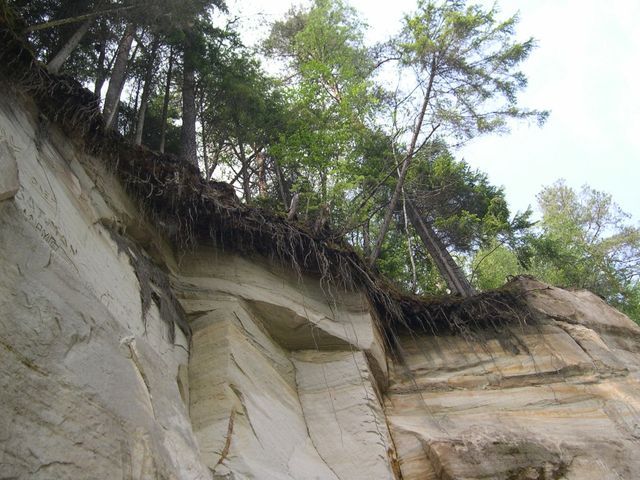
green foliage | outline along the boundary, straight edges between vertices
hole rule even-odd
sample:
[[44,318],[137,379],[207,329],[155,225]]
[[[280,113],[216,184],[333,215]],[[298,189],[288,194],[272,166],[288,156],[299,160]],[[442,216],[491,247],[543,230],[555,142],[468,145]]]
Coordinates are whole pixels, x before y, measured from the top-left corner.
[[[376,236],[384,239],[378,268],[408,290],[443,292],[446,287],[406,214],[406,201],[411,201],[454,256],[474,258],[469,267],[479,288],[497,287],[507,275],[528,271],[555,283],[590,288],[629,311],[638,311],[637,266],[630,259],[637,255],[638,231],[627,226],[609,198],[592,191],[580,194],[558,187],[544,191],[540,198],[544,216],[538,230],[531,230],[527,212],[512,219],[501,188],[491,185],[486,175],[455,159],[448,146],[484,133],[505,131],[511,119],[532,119],[542,123],[548,113],[519,107],[517,96],[527,83],[519,68],[535,46],[533,40],[518,41],[515,36],[517,16],[499,20],[496,6],[488,9],[459,0],[419,1],[415,12],[405,18],[403,30],[375,53],[364,45],[365,24],[344,0],[314,0],[308,7],[291,9],[284,19],[274,23],[264,51],[286,66],[276,80],[264,72],[253,51],[246,48],[231,27],[214,28],[211,14],[225,8],[221,0],[112,1],[11,0],[26,26],[63,19],[93,11],[114,10],[94,18],[88,31],[64,65],[62,72],[99,87],[107,77],[126,25],[136,26],[126,74],[125,98],[120,103],[119,132],[129,135],[135,131],[149,65],[154,66],[142,143],[151,148],[159,148],[161,130],[166,127],[166,152],[180,153],[181,94],[183,73],[194,67],[198,149],[204,177],[232,181],[247,202],[286,211],[294,193],[299,194],[298,220],[310,223],[328,209],[333,230],[367,255]],[[41,61],[48,62],[79,28],[77,21],[28,34]],[[392,70],[400,80],[395,91],[384,91],[383,76],[376,76],[378,66]],[[171,57],[172,69],[168,118],[163,118],[164,90]],[[405,160],[411,165],[397,190],[399,171]],[[381,232],[385,212],[392,220],[387,238]],[[389,202],[396,191],[402,191],[397,202]]]
[[477,288],[481,290],[488,290],[501,287],[509,277],[525,273],[525,269],[521,265],[515,252],[511,249],[497,241],[494,241],[478,251],[471,262],[471,266],[474,273],[472,280]]
[[432,125],[440,125],[450,135],[459,139],[466,139],[489,132],[507,130],[507,119],[535,118],[540,124],[547,118],[548,112],[520,108],[517,102],[517,93],[526,86],[526,76],[516,68],[528,57],[535,45],[532,38],[522,42],[515,40],[515,27],[518,21],[517,15],[500,21],[496,5],[487,10],[478,5],[466,5],[466,2],[449,0],[438,3],[431,1],[419,0],[416,12],[405,18],[405,26],[397,42],[397,50],[403,64],[413,69],[422,91],[429,97],[428,121]]
[[385,241],[380,259],[377,265],[378,269],[386,276],[394,280],[397,286],[408,292],[420,294],[428,293],[435,294],[447,294],[447,287],[430,257],[422,245],[413,240],[410,245],[414,257],[416,281],[414,282],[412,267],[408,260],[409,238],[402,230],[396,229],[389,232],[389,238]]
[[368,154],[381,143],[379,135],[369,122],[377,105],[371,77],[372,61],[363,43],[363,24],[357,17],[354,10],[339,1],[317,0],[306,10],[292,9],[285,19],[274,24],[270,36],[265,43],[266,51],[285,60],[288,66],[286,81],[287,122],[278,141],[269,148],[270,153],[276,157],[287,173],[291,190],[302,194],[305,214],[317,210],[322,205],[330,204],[334,222],[348,219],[349,195],[359,188],[367,174],[371,173]]
[[[156,95],[151,100],[146,115],[146,119],[145,128],[143,134],[143,144],[155,150],[159,149],[162,117],[162,96]],[[171,99],[169,106],[165,145],[165,152],[178,155],[180,146],[180,131],[179,122],[180,116],[179,103],[179,99],[175,94]]]
[[415,204],[428,214],[427,218],[431,221],[445,243],[461,252],[467,252],[482,245],[487,240],[512,231],[512,225],[509,218],[509,211],[502,189],[491,185],[486,174],[471,168],[465,161],[457,161],[443,143],[433,143],[414,162],[414,170],[408,179],[406,188]]
[[[485,174],[471,168],[465,161],[457,161],[443,143],[435,143],[416,158],[413,172],[407,182],[407,196],[424,211],[430,212],[424,218],[431,223],[442,241],[463,260],[470,255],[478,256],[494,248],[497,242],[515,246],[530,224],[529,219],[530,211],[511,218],[503,190],[492,185]],[[412,241],[412,251],[415,259],[418,281],[413,290],[425,292],[442,292],[445,288],[420,240],[410,225],[405,225],[402,201],[395,215],[399,228],[391,232],[384,242],[379,264],[379,269],[405,286],[411,285],[413,272],[409,270],[408,247],[405,242],[400,249],[394,245],[404,236],[397,232],[408,233]],[[488,280],[483,277],[476,285],[484,289],[489,283],[496,286],[503,283],[506,275],[518,273],[509,271],[502,275],[497,272],[490,272],[499,276],[499,280]],[[420,274],[420,270],[424,264],[428,265],[427,270]]]
[[[408,86],[414,92],[394,99],[388,119],[383,117],[383,99],[371,73],[375,70],[373,56],[363,46],[363,26],[353,10],[340,1],[315,0],[309,9],[291,9],[284,20],[275,23],[265,44],[265,50],[288,64],[286,97],[288,117],[279,141],[270,145],[269,152],[286,169],[292,190],[300,193],[303,218],[327,204],[331,205],[332,223],[351,235],[366,253],[365,238],[378,233],[384,206],[389,202],[395,183],[394,164],[399,165],[407,150],[402,139],[417,117],[415,108],[424,98],[427,105],[425,122],[434,128],[445,124],[447,135],[425,144],[414,159],[407,179],[406,194],[418,206],[448,246],[459,252],[473,252],[492,238],[508,236],[527,225],[526,215],[511,221],[503,192],[489,183],[485,175],[471,170],[464,162],[456,162],[446,146],[445,138],[467,138],[490,131],[504,129],[507,119],[531,117],[543,122],[547,113],[518,108],[516,94],[527,83],[517,68],[533,49],[533,41],[518,43],[513,40],[515,17],[499,23],[495,9],[485,11],[479,7],[464,8],[463,2],[419,2],[417,14],[407,17],[402,35],[394,42],[398,75],[410,78],[406,69],[415,72],[417,84]],[[424,259],[429,257],[407,222],[401,206],[396,205],[393,215],[398,228],[384,241],[379,268],[401,283],[422,290],[436,287],[430,262],[408,262],[410,242],[413,257]],[[430,265],[427,273],[419,271],[422,265]]]
[[[535,118],[542,124],[547,113],[518,107],[517,94],[526,84],[526,77],[516,68],[530,53],[534,41],[518,42],[514,40],[515,16],[500,23],[496,17],[496,7],[486,10],[476,5],[467,6],[465,1],[446,1],[439,3],[421,0],[416,12],[406,17],[403,30],[393,44],[399,59],[398,85],[406,88],[397,88],[391,104],[392,136],[395,140],[394,157],[399,166],[397,181],[382,219],[379,235],[369,260],[375,262],[379,255],[395,209],[401,196],[416,194],[405,190],[405,181],[412,176],[409,170],[422,149],[433,147],[436,130],[441,140],[465,140],[484,133],[505,130],[509,119]],[[455,199],[451,195],[446,202],[421,199],[418,206],[410,197],[411,219],[427,249],[434,257],[448,260],[438,263],[450,287],[461,294],[470,295],[473,290],[459,270],[446,268],[453,261],[438,237],[439,231],[458,231],[449,241],[467,250],[472,246],[471,237],[475,234],[480,242],[480,216],[470,209],[458,207],[457,217],[441,218],[437,209],[450,205],[455,208]],[[488,229],[508,229],[508,211],[497,199],[491,205],[491,220],[486,223]],[[434,192],[427,189],[417,194],[430,195]]]
[[279,99],[275,83],[262,73],[259,64],[247,50],[234,41],[216,41],[209,44],[201,75],[200,88],[203,93],[202,102],[204,118],[208,124],[214,137],[231,142],[242,141],[249,144],[264,144],[270,141],[279,122],[277,106]]
[[640,229],[628,224],[629,217],[613,201],[610,195],[585,186],[578,192],[569,187],[562,180],[544,189],[537,197],[542,218],[535,230],[523,238],[519,246],[511,247],[499,246],[479,252],[474,261],[477,277],[477,285],[482,288],[490,288],[503,281],[505,276],[521,273],[531,274],[545,282],[561,286],[587,289],[597,294],[635,319],[640,322]]
[[534,273],[557,284],[588,289],[600,295],[611,303],[621,308],[638,309],[632,303],[637,300],[637,290],[640,277],[640,229],[627,224],[629,217],[613,201],[611,195],[584,186],[580,192],[576,192],[561,181],[545,189],[537,196],[542,214],[541,235],[533,247],[540,255],[534,255],[530,269]]

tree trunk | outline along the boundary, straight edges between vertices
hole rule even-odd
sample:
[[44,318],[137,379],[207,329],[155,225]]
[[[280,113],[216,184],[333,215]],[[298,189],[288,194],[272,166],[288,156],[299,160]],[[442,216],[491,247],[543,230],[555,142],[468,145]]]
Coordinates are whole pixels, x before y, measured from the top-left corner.
[[205,179],[209,180],[210,174],[209,153],[207,147],[207,124],[205,118],[205,108],[204,93],[202,87],[199,90],[199,97],[197,101],[197,105],[199,106],[199,114],[201,130],[201,134],[202,156],[204,168],[204,175]]
[[287,218],[289,221],[293,221],[297,219],[297,213],[299,202],[299,194],[297,191],[292,198],[288,213]]
[[324,203],[326,202],[327,194],[327,175],[325,170],[321,170],[323,171],[320,171],[320,188],[321,202]]
[[153,42],[145,72],[144,84],[138,115],[134,142],[137,146],[142,144],[142,138],[144,127],[146,112],[150,95],[153,88],[153,77],[155,64],[159,42],[156,37]]
[[180,155],[182,159],[192,164],[198,168],[196,130],[195,82],[195,69],[190,48],[189,33],[185,41],[183,56],[183,71],[182,100],[183,106],[182,117],[181,140]]
[[249,203],[251,199],[250,178],[249,160],[246,155],[243,142],[241,138],[239,138],[239,148],[242,166],[241,174],[245,203]]
[[[398,199],[402,190],[408,169],[416,149],[418,139],[423,125],[425,114],[431,98],[431,94],[436,71],[436,59],[435,55],[432,59],[428,86],[424,98],[414,129],[409,149],[400,170],[399,178],[390,202],[386,209],[383,221],[376,244],[369,260],[370,264],[373,265],[381,253],[382,245],[390,224],[391,219]],[[430,135],[436,130],[434,128]]]
[[363,225],[363,252],[366,258],[370,255],[370,223],[368,219]]
[[258,191],[260,197],[266,198],[268,194],[267,189],[266,164],[266,157],[265,152],[261,151],[256,154],[256,161],[258,173]]
[[170,93],[172,72],[174,59],[174,53],[173,46],[170,47],[168,62],[168,67],[165,86],[162,114],[161,123],[161,129],[159,151],[163,154],[165,150],[166,134],[166,130],[168,114],[168,109],[170,97]]
[[73,23],[75,23],[112,13],[120,12],[138,7],[140,5],[131,5],[129,6],[124,6],[106,10],[99,11],[95,11],[81,15],[48,21],[28,26],[24,31],[28,33],[61,26]]
[[422,241],[427,251],[433,260],[438,270],[444,279],[448,287],[453,294],[458,294],[464,297],[469,297],[475,294],[475,291],[456,262],[451,256],[444,245],[431,226],[430,223],[424,220],[411,200],[407,197],[406,201],[407,213],[412,224]]
[[120,97],[125,82],[130,50],[132,44],[135,31],[135,27],[132,23],[128,23],[124,33],[119,44],[106,95],[103,112],[105,123],[105,130],[111,130],[115,124]]
[[291,202],[291,195],[289,187],[284,178],[284,174],[280,165],[277,158],[273,158],[274,169],[276,176],[279,188],[285,211],[289,210]]
[[209,181],[212,177],[213,173],[217,167],[222,149],[224,144],[224,139],[219,139],[217,143],[213,146],[211,150],[212,150],[211,154],[208,158],[209,165],[205,177]]
[[208,155],[206,138],[205,131],[205,127],[203,123],[201,126],[202,155],[203,159],[204,167],[205,178],[208,180],[210,178],[209,174],[210,170],[209,160]]
[[132,115],[128,124],[126,128],[126,136],[135,136],[135,127],[137,123],[135,115],[139,108],[138,103],[140,98],[140,94],[142,87],[143,82],[141,78],[137,78],[135,82],[135,95],[132,91],[129,98],[129,105],[131,109]]
[[106,34],[100,45],[99,57],[97,63],[96,76],[94,88],[94,94],[100,99],[102,88],[106,79],[106,69],[105,65],[106,55],[106,45],[107,41]]
[[416,265],[414,257],[413,248],[412,237],[409,230],[409,222],[407,210],[407,201],[404,189],[402,190],[403,212],[403,218],[406,236],[407,236],[407,241],[408,253],[410,261],[412,274],[412,285],[411,292],[414,293],[416,292],[418,282],[417,277],[417,272]]
[[89,19],[82,24],[56,54],[47,65],[47,70],[53,74],[57,74],[66,60],[75,49],[89,29],[93,20]]

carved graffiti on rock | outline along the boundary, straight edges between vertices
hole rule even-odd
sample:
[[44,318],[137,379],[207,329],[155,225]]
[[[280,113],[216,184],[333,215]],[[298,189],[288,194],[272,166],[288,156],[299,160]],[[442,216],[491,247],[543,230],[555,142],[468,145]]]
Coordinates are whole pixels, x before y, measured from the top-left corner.
[[57,206],[57,200],[53,191],[51,187],[46,187],[41,184],[36,178],[32,176],[30,180],[31,185],[35,188],[35,190],[40,196],[45,201],[52,206]]
[[16,195],[16,198],[26,219],[50,248],[51,250],[56,252],[63,251],[67,257],[77,254],[77,248],[72,245],[62,230],[54,220],[50,218],[49,214],[39,206],[32,196],[22,188]]
[[14,137],[6,132],[4,128],[0,126],[0,142],[5,143],[14,154],[21,153],[21,148],[17,146]]

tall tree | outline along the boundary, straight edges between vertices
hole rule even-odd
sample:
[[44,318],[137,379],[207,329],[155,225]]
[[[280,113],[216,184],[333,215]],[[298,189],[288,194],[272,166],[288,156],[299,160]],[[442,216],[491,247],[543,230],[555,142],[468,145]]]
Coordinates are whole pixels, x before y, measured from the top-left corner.
[[185,39],[183,45],[183,67],[182,90],[182,116],[181,139],[181,146],[180,155],[182,159],[198,167],[196,128],[196,112],[195,97],[196,81],[195,77],[196,73],[195,46],[195,35],[191,29],[185,30]]
[[94,94],[100,98],[103,86],[107,79],[108,72],[110,69],[110,63],[107,58],[108,57],[109,41],[112,34],[109,29],[106,21],[103,18],[98,24],[95,48],[98,54],[95,64],[95,71],[93,76],[94,80]]
[[275,23],[265,44],[267,52],[287,62],[288,71],[282,76],[288,87],[287,97],[291,114],[290,130],[283,132],[282,141],[271,150],[277,152],[280,173],[288,174],[292,190],[299,192],[306,211],[319,211],[323,204],[332,203],[332,215],[336,214],[346,202],[347,194],[363,180],[359,171],[363,163],[364,140],[372,126],[373,112],[378,104],[372,79],[373,61],[364,45],[364,26],[354,10],[341,1],[315,0],[307,9],[291,9],[285,19]]
[[114,64],[112,69],[108,87],[104,102],[103,111],[105,126],[107,130],[114,128],[116,121],[118,108],[120,101],[120,97],[125,83],[130,51],[134,38],[136,27],[131,21],[126,26],[123,34],[119,42]]
[[[404,286],[413,287],[413,277],[418,276],[416,288],[410,288],[418,291],[443,290],[442,286],[453,292],[465,292],[466,285],[458,283],[458,278],[465,278],[455,258],[465,258],[497,240],[511,243],[530,226],[527,212],[510,217],[503,190],[492,185],[485,174],[473,169],[465,161],[456,161],[444,142],[436,142],[421,150],[414,160],[413,168],[407,177],[401,203],[393,214],[399,228],[390,230],[390,239],[385,243],[379,266],[381,272],[393,274]],[[437,282],[431,270],[436,268],[441,274]],[[403,245],[399,250],[394,244],[399,242]],[[411,266],[411,271],[403,270],[403,266]],[[403,232],[406,239],[402,239],[398,233]],[[408,261],[406,252],[411,252]],[[415,257],[413,266],[411,256]]]
[[203,36],[209,31],[210,21],[209,15],[214,7],[225,10],[227,9],[223,0],[191,0],[183,3],[184,11],[181,19],[183,38],[183,56],[182,97],[182,116],[180,156],[184,160],[199,168],[197,152],[197,111],[195,103],[196,95],[196,82],[197,70],[201,63],[204,56],[204,45]]
[[541,230],[542,234],[536,246],[537,250],[547,253],[546,258],[538,256],[538,261],[531,266],[555,283],[590,289],[615,303],[620,300],[614,297],[622,293],[626,287],[636,284],[640,281],[640,229],[628,224],[629,215],[622,211],[613,201],[611,195],[598,191],[586,186],[578,193],[563,182],[559,181],[543,190],[537,197],[542,214]]
[[201,74],[202,105],[203,109],[200,121],[209,153],[213,155],[216,164],[220,163],[232,173],[231,182],[239,184],[245,201],[249,202],[256,192],[263,197],[267,188],[266,181],[269,158],[267,151],[271,145],[277,141],[285,123],[284,103],[279,83],[265,75],[251,52],[240,43],[237,36],[227,33],[216,39],[212,38],[207,47],[207,58]]
[[[417,109],[408,112],[406,119],[413,127],[404,129],[410,131],[408,148],[397,150],[403,152],[400,171],[394,190],[386,210],[370,260],[373,264],[379,255],[408,172],[417,151],[432,139],[437,129],[442,135],[461,140],[469,139],[479,134],[506,129],[508,119],[532,117],[541,122],[546,118],[546,113],[518,108],[516,93],[526,85],[526,78],[516,68],[529,54],[534,44],[532,39],[522,42],[514,41],[514,29],[518,17],[512,17],[504,21],[498,21],[496,7],[486,10],[476,5],[466,6],[464,1],[451,0],[440,3],[421,0],[415,13],[405,18],[405,26],[395,45],[405,74],[407,69],[414,72],[416,82],[407,96],[395,105],[414,105]],[[440,251],[440,245],[429,245],[429,250]],[[416,220],[413,226],[422,231],[423,225]],[[467,294],[470,290],[466,287],[460,294]],[[468,283],[466,279],[460,278],[459,283]],[[396,118],[402,114],[396,109]]]
[[47,69],[52,73],[57,74],[64,63],[78,45],[89,29],[94,19],[87,19],[82,23],[69,39],[50,61],[47,65]]
[[156,36],[152,41],[149,49],[148,49],[145,62],[146,62],[144,78],[143,83],[144,83],[143,90],[138,111],[138,116],[135,131],[134,143],[141,146],[146,114],[146,113],[150,97],[153,89],[154,81],[154,73],[158,52],[159,44],[159,40]]
[[168,115],[171,90],[172,78],[174,62],[174,48],[171,44],[167,59],[168,63],[164,89],[162,109],[160,131],[160,137],[159,150],[162,154],[165,152],[166,136]]

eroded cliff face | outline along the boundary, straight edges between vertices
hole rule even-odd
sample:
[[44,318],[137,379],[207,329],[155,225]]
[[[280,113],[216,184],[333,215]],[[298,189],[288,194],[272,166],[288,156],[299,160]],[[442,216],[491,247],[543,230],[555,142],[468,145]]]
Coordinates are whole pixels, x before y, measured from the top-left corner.
[[386,396],[385,409],[401,462],[404,479],[504,478],[509,479],[639,479],[640,466],[636,452],[640,430],[638,368],[640,361],[639,328],[623,315],[609,307],[599,298],[588,292],[569,292],[529,280],[521,280],[522,288],[528,292],[527,298],[539,318],[535,326],[515,325],[508,334],[492,335],[487,332],[485,341],[480,344],[455,337],[416,336],[403,338],[407,367],[393,369],[391,384]]
[[189,363],[189,346],[185,334],[177,328],[173,344],[167,324],[162,321],[155,302],[144,317],[139,282],[128,255],[116,243],[107,225],[123,229],[128,222],[140,232],[146,228],[137,209],[96,159],[83,156],[80,149],[53,128],[49,128],[24,103],[10,102],[4,94],[0,100],[0,171],[16,171],[12,184],[0,194],[0,259],[0,478],[208,478],[209,472],[200,459],[197,443],[176,380]]
[[389,351],[364,293],[341,289],[268,260],[204,246],[180,248],[170,245],[99,159],[87,155],[25,101],[2,96],[0,106],[0,478],[247,479],[553,479],[640,478],[638,409],[640,400],[640,328],[588,292],[568,292],[524,279],[519,282],[536,317],[499,331],[479,331],[474,337],[434,336],[426,329],[402,334],[397,349]]
[[388,455],[393,451],[373,370],[384,380],[387,374],[386,358],[363,295],[323,291],[316,279],[296,278],[259,260],[223,255],[213,250],[200,250],[182,257],[179,283],[175,286],[191,319],[193,335],[189,368],[190,414],[203,462],[220,478],[309,479],[344,479],[393,478]]
[[[0,379],[0,478],[258,478],[271,479],[393,478],[388,458],[393,450],[383,411],[379,383],[387,380],[387,359],[363,294],[322,287],[319,278],[304,278],[264,260],[203,248],[173,252],[99,160],[85,155],[54,126],[41,123],[36,112],[3,98],[0,102],[0,139],[3,172],[14,172],[3,179],[0,208]],[[190,328],[182,329],[163,313],[163,305],[170,305],[173,295],[180,297]],[[170,292],[157,277],[164,275],[171,279]]]

